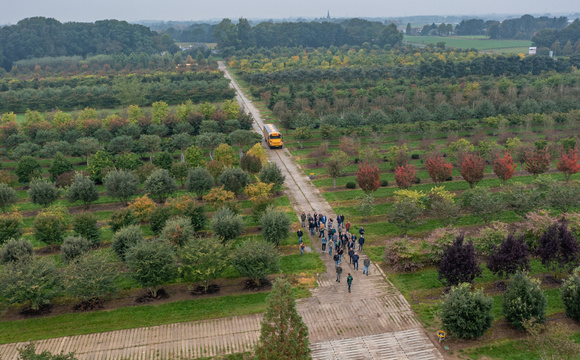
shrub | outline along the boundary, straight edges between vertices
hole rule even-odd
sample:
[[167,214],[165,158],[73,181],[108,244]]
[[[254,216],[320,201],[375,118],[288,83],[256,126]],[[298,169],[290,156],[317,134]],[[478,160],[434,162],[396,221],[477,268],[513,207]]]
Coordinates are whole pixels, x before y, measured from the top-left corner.
[[91,203],[97,201],[99,198],[99,192],[94,182],[89,178],[77,173],[72,184],[67,191],[67,196],[70,202],[73,203],[77,201],[81,201],[87,210]]
[[38,214],[33,223],[33,230],[35,239],[50,245],[62,243],[68,226],[68,215],[65,209],[49,209]]
[[495,250],[504,240],[508,234],[507,224],[500,222],[496,221],[491,224],[487,227],[481,229],[477,235],[473,240],[476,250],[481,254],[485,256],[491,255]]
[[243,220],[240,216],[235,214],[232,210],[226,207],[222,207],[215,213],[210,222],[210,228],[221,240],[225,242],[234,239],[239,236],[243,232],[244,226]]
[[39,354],[36,354],[36,347],[34,343],[31,342],[18,349],[19,359],[24,360],[78,360],[74,355],[74,353],[63,354],[55,355],[46,350]]
[[140,221],[147,221],[151,213],[155,207],[155,203],[149,198],[147,193],[141,197],[136,198],[129,206],[129,207],[137,217]]
[[505,206],[502,197],[491,194],[488,187],[478,187],[467,190],[462,196],[463,206],[471,211],[475,216],[480,216],[485,223],[488,223],[501,213]]
[[131,276],[143,287],[147,287],[152,296],[157,298],[157,293],[160,286],[174,279],[177,274],[177,265],[175,252],[173,248],[169,243],[161,241],[142,241],[128,249],[126,256],[126,260]]
[[250,239],[234,250],[231,260],[233,267],[243,276],[250,278],[256,285],[260,285],[260,280],[264,278],[268,275],[279,271],[279,255],[273,244],[263,241],[259,241],[255,239]]
[[419,154],[414,153],[414,154],[411,155],[411,159],[416,159],[414,160],[419,159]]
[[409,272],[413,272],[423,267],[429,263],[429,260],[425,249],[413,245],[409,243],[408,239],[399,239],[389,243],[386,247],[384,256],[386,264],[392,267],[394,271]]
[[564,305],[567,316],[577,321],[580,321],[580,268],[579,268],[571,274],[569,278],[565,280],[561,288],[561,298]]
[[55,156],[49,169],[51,176],[52,181],[55,181],[58,176],[64,173],[68,172],[73,171],[73,165],[61,152],[57,152]]
[[39,180],[34,180],[30,183],[30,187],[28,193],[30,200],[33,204],[40,205],[46,208],[54,202],[60,197],[60,190],[55,187],[52,183],[44,179]]
[[88,252],[91,247],[91,243],[86,239],[80,236],[69,236],[65,238],[61,247],[61,257],[62,261],[66,264],[70,262],[76,258]]
[[539,245],[536,252],[544,266],[556,271],[556,275],[560,272],[569,270],[577,264],[580,251],[580,246],[575,236],[570,232],[566,223],[563,222],[559,224],[556,223],[547,229],[541,237],[539,241]]
[[139,220],[131,209],[121,209],[113,213],[109,222],[110,227],[113,233],[117,232],[117,231],[126,226],[135,225],[139,225]]
[[203,196],[203,200],[207,202],[216,207],[229,202],[234,201],[235,197],[234,193],[230,191],[225,190],[223,185],[220,187],[212,188],[207,195]]
[[250,178],[248,174],[241,169],[237,168],[227,168],[222,172],[217,181],[219,185],[224,185],[225,190],[233,192],[237,194],[241,193],[244,189],[246,185],[250,184]]
[[245,171],[246,171],[251,174],[256,174],[260,172],[262,168],[262,161],[256,156],[245,154],[240,160],[240,167]]
[[144,163],[144,164],[140,166],[136,171],[135,169],[135,174],[138,176],[140,183],[144,183],[154,171],[160,169],[151,163]]
[[204,168],[199,167],[194,169],[190,170],[187,177],[186,186],[187,191],[194,193],[198,196],[198,200],[202,198],[206,192],[210,191],[213,186],[214,182],[213,177],[208,170]]
[[22,217],[19,213],[15,212],[9,213],[0,215],[0,246],[10,239],[17,239],[22,235],[23,231],[21,227],[22,225]]
[[94,246],[100,244],[101,231],[97,224],[97,220],[96,216],[91,213],[79,213],[73,217],[72,222],[74,232],[80,236],[86,239]]
[[75,171],[69,171],[71,172],[66,172],[56,177],[55,181],[55,185],[60,188],[65,188],[70,186],[74,180],[75,175],[76,175]]
[[98,252],[92,252],[78,257],[75,261],[70,263],[64,271],[63,283],[66,294],[79,302],[89,305],[96,305],[101,301],[111,298],[118,290],[117,280],[119,272],[118,265],[107,254]]
[[505,276],[506,277],[519,271],[525,271],[529,269],[529,264],[530,260],[529,255],[529,248],[522,237],[516,238],[513,234],[509,234],[499,247],[495,248],[488,260],[487,265],[490,271],[498,276]]
[[474,247],[471,241],[464,245],[464,235],[462,234],[458,236],[453,244],[445,249],[438,268],[438,279],[444,284],[448,286],[458,285],[465,282],[472,283],[475,278],[481,276],[482,271],[477,262]]
[[520,272],[515,274],[511,279],[503,297],[503,313],[510,325],[518,329],[523,330],[522,320],[528,320],[535,319],[535,322],[541,323],[545,323],[545,309],[547,305],[546,297],[540,287],[538,280],[529,278],[525,273]]
[[173,162],[173,157],[169,152],[165,151],[164,151],[160,153],[154,158],[153,159],[153,164],[160,168],[165,170],[168,171],[170,170]]
[[380,186],[382,187],[386,187],[390,185],[389,184],[387,180],[381,180],[380,182]]
[[112,248],[113,250],[121,260],[125,260],[127,253],[128,249],[137,244],[144,241],[144,238],[140,228],[136,225],[130,225],[122,228],[117,232],[113,235],[112,244]]
[[16,191],[5,183],[0,183],[0,207],[4,213],[7,209],[12,206],[17,202],[18,198]]
[[207,222],[207,218],[205,206],[201,205],[195,205],[194,203],[190,203],[184,211],[183,214],[185,217],[189,218],[195,232],[197,232],[205,228]]
[[59,272],[51,257],[38,257],[31,261],[21,262],[14,262],[4,265],[4,269],[0,275],[0,297],[2,297],[5,304],[18,305],[31,310],[37,311],[46,306],[51,306],[53,299],[60,293],[60,281]]
[[13,262],[27,261],[33,257],[33,247],[31,243],[24,239],[11,239],[4,244],[0,250],[0,263],[7,264]]
[[108,194],[113,198],[117,198],[126,206],[130,197],[136,194],[139,183],[138,177],[134,174],[128,171],[122,170],[113,170],[108,173],[104,180],[104,184]]
[[171,176],[167,170],[163,169],[159,169],[154,172],[149,176],[145,182],[143,187],[145,192],[150,194],[152,198],[156,199],[160,202],[164,202],[169,195],[177,191],[177,185],[175,179]]
[[155,235],[159,235],[165,224],[172,214],[171,208],[167,206],[158,207],[154,208],[149,217],[149,223],[152,231]]
[[258,176],[259,180],[264,183],[274,183],[276,188],[278,188],[282,186],[284,182],[285,178],[277,164],[273,163],[269,163],[263,166]]
[[260,218],[260,222],[262,229],[262,235],[264,240],[274,244],[277,248],[281,241],[285,240],[288,236],[290,231],[290,220],[284,212],[279,211],[273,206],[269,206]]
[[37,159],[31,156],[24,156],[19,161],[15,171],[18,177],[18,181],[22,183],[26,183],[30,182],[33,173],[41,171],[41,166]]
[[224,246],[218,238],[209,238],[198,241],[189,241],[179,250],[178,255],[180,262],[179,272],[184,280],[192,283],[200,281],[207,292],[210,281],[218,277],[221,273],[229,264],[229,249]]
[[356,187],[356,183],[352,181],[350,181],[346,183],[346,188],[349,189],[355,189]]
[[190,220],[187,218],[179,216],[174,218],[169,219],[166,223],[160,234],[159,238],[163,240],[178,246],[182,246],[190,239],[195,235],[195,230],[194,230]]
[[456,287],[453,287],[450,292],[445,295],[439,315],[444,329],[454,336],[463,339],[473,339],[481,336],[491,327],[493,320],[493,315],[490,313],[493,305],[493,299],[489,297],[485,297],[482,290],[471,292],[470,289],[471,285],[467,283],[463,283]]

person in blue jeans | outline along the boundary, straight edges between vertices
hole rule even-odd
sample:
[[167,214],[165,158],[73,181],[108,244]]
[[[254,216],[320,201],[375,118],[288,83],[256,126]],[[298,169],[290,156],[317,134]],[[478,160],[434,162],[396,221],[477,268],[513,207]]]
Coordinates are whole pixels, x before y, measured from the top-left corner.
[[331,239],[328,243],[328,254],[331,255],[332,255],[332,252],[334,245],[332,240]]
[[337,253],[339,256],[339,262],[341,262],[342,257],[343,253],[343,249],[342,247],[338,249]]
[[363,263],[364,267],[363,269],[363,273],[364,275],[366,271],[366,274],[368,277],[369,273],[370,260],[367,255],[364,260]]
[[302,229],[298,229],[297,231],[297,235],[299,239],[299,244],[301,244],[303,240],[302,239],[303,233]]
[[363,247],[365,240],[366,239],[362,236],[360,236],[358,241],[359,245],[358,251],[363,251]]
[[339,266],[340,260],[340,258],[338,254],[335,254],[333,258],[333,259],[335,262],[335,268]]
[[303,241],[300,245],[300,249],[301,255],[302,256],[304,251],[305,245]]
[[326,248],[327,240],[324,236],[321,241],[322,251],[325,252]]
[[352,257],[353,269],[358,270],[358,263],[359,257],[358,253],[355,252],[353,256]]
[[309,228],[312,236],[314,236],[315,226],[314,220],[312,219],[310,219],[309,222]]

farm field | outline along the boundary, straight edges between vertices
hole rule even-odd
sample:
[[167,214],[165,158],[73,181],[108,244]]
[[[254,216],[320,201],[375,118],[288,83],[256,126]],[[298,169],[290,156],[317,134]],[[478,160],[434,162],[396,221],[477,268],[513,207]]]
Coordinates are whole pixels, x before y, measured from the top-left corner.
[[517,53],[528,54],[528,47],[532,45],[532,42],[527,40],[497,40],[484,37],[468,36],[409,36],[405,35],[403,42],[410,44],[435,44],[439,42],[444,42],[447,47],[463,49],[476,49],[480,51],[486,51],[497,53]]

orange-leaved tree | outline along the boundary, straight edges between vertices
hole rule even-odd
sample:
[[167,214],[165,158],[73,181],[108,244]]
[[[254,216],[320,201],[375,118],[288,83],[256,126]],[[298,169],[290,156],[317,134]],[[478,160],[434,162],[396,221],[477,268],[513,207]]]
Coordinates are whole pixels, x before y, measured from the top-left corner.
[[430,176],[433,181],[438,184],[443,182],[452,176],[453,167],[452,164],[444,160],[440,154],[428,156],[425,161],[425,165]]
[[575,148],[571,148],[566,152],[563,148],[561,153],[560,158],[557,163],[557,168],[564,173],[566,184],[569,180],[572,175],[578,173],[580,170],[580,166],[579,162],[580,158],[578,153],[578,149],[576,146]]
[[363,163],[363,164],[359,166],[356,178],[358,184],[363,191],[368,194],[369,193],[377,190],[380,186],[380,171],[378,165],[372,165],[367,163]]
[[526,152],[524,156],[525,166],[525,170],[532,174],[534,177],[547,171],[551,163],[551,157],[549,152],[547,148],[542,149],[537,149],[530,152]]
[[403,166],[399,166],[395,171],[395,179],[397,186],[403,189],[409,188],[416,179],[416,170],[414,166],[408,164]]
[[478,182],[482,180],[484,175],[485,163],[479,154],[473,154],[464,155],[461,163],[460,172],[464,180],[468,182],[472,189]]
[[495,155],[495,159],[493,163],[493,169],[496,176],[500,179],[502,184],[505,184],[507,180],[513,177],[517,166],[513,160],[511,154],[507,150],[501,158],[498,154]]

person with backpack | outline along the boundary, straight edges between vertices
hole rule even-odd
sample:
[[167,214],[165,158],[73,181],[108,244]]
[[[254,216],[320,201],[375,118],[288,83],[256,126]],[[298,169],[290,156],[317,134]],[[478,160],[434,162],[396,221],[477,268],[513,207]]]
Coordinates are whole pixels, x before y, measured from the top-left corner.
[[300,249],[301,255],[302,256],[304,251],[305,245],[303,241],[300,245]]
[[323,222],[320,222],[319,231],[319,237],[320,237],[324,236],[325,226]]
[[336,268],[337,280],[335,281],[340,282],[341,272],[342,274],[342,269],[340,264],[338,264]]
[[366,256],[363,262],[364,267],[363,269],[363,273],[364,275],[366,271],[366,273],[367,277],[369,274],[370,259]]
[[348,291],[350,294],[351,290],[351,286],[353,281],[353,278],[349,272],[348,274],[347,281],[348,287]]
[[354,253],[352,257],[353,269],[358,270],[358,265],[359,257],[358,253],[354,252]]
[[333,257],[333,259],[335,262],[335,268],[339,266],[340,261],[340,257],[337,252]]
[[299,228],[297,231],[297,235],[299,239],[299,243],[300,245],[303,241],[302,240],[303,233],[302,229]]
[[304,229],[306,226],[306,218],[307,218],[305,213],[303,212],[301,215],[301,225]]
[[322,237],[321,244],[322,248],[322,252],[325,252],[326,251],[326,247],[327,241],[326,237]]
[[358,251],[363,251],[363,247],[365,240],[366,239],[362,236],[360,236],[358,241],[359,245]]

